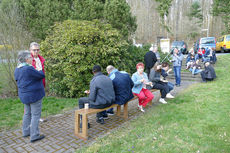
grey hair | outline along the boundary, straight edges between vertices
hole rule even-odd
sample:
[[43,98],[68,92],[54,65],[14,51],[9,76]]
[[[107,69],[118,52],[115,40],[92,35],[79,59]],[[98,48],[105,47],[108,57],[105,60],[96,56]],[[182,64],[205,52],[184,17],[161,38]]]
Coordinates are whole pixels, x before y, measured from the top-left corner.
[[19,63],[25,63],[27,59],[29,59],[31,57],[31,53],[28,51],[20,51],[18,54],[18,59]]
[[30,44],[30,48],[32,48],[32,46],[35,46],[40,48],[40,46],[37,42],[33,42],[31,43]]
[[110,65],[108,66],[107,66],[106,70],[108,73],[112,72],[115,68],[111,65]]

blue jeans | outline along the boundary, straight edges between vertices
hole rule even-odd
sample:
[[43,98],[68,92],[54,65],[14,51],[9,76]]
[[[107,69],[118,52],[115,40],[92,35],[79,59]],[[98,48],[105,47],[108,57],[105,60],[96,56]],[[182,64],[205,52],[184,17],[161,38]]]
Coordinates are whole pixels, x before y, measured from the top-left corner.
[[168,82],[169,90],[169,91],[173,90],[174,86],[174,84],[170,82]]
[[173,69],[174,69],[174,73],[175,77],[176,85],[180,85],[181,81],[181,66],[174,66]]
[[24,110],[23,125],[22,129],[23,135],[24,136],[29,136],[30,134],[30,140],[34,140],[38,138],[40,136],[39,127],[39,120],[41,116],[42,104],[42,99],[34,103],[28,104],[24,104]]
[[199,69],[198,69],[194,67],[195,68],[191,68],[189,69],[191,73],[192,72],[193,75],[195,75],[203,71]]

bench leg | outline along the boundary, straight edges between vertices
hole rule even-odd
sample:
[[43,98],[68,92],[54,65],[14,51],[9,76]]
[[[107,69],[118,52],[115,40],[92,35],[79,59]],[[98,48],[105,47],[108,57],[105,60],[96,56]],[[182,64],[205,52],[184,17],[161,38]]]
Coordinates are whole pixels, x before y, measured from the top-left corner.
[[87,115],[85,114],[83,115],[82,116],[82,137],[85,138],[86,141],[88,138],[88,124]]
[[128,119],[128,101],[125,105],[124,103],[124,118],[127,119]]
[[75,113],[75,135],[77,136],[79,134],[80,130],[80,113],[79,115],[76,111]]
[[118,104],[117,109],[116,115],[119,116],[120,116],[121,112],[121,106],[119,105]]

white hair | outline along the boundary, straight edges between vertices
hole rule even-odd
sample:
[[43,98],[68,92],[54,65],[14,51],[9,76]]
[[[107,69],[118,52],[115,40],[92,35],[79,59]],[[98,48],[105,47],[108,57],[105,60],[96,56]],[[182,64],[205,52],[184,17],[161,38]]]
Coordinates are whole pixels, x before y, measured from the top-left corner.
[[31,57],[31,53],[28,51],[20,51],[18,54],[18,59],[19,63],[25,63],[27,59],[29,59]]
[[35,46],[40,48],[40,45],[36,42],[32,42],[31,44],[30,42],[30,47],[31,49],[34,45]]
[[110,73],[115,69],[112,65],[108,65],[110,66],[107,66],[106,70],[109,74]]

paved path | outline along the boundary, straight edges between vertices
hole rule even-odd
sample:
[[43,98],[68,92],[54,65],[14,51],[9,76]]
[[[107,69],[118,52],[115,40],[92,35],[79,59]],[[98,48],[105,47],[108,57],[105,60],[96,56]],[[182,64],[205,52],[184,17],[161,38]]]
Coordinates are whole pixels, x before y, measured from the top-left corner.
[[[47,153],[59,153],[66,152],[64,153],[73,152],[84,145],[88,145],[94,142],[97,137],[102,137],[107,134],[111,133],[111,130],[115,130],[121,126],[126,122],[135,118],[144,113],[137,110],[137,100],[133,100],[135,101],[129,103],[129,117],[128,121],[125,120],[116,116],[112,116],[108,119],[107,119],[105,124],[101,125],[95,122],[96,118],[94,114],[89,117],[89,120],[92,126],[89,130],[89,136],[90,136],[88,141],[84,141],[78,138],[74,134],[74,110],[70,111],[66,113],[54,116],[48,118],[48,121],[40,124],[41,133],[46,135],[46,138],[40,141],[31,144],[29,138],[23,138],[22,135],[21,129],[10,131],[0,133],[0,153],[22,153],[26,152],[37,153],[37,152],[42,153],[46,152]],[[195,82],[183,81],[181,87],[176,87],[172,94],[176,96],[177,93],[186,88]],[[152,105],[157,107],[159,96],[159,91],[154,93],[155,97],[153,101],[156,105]],[[148,108],[145,109],[148,111]]]

